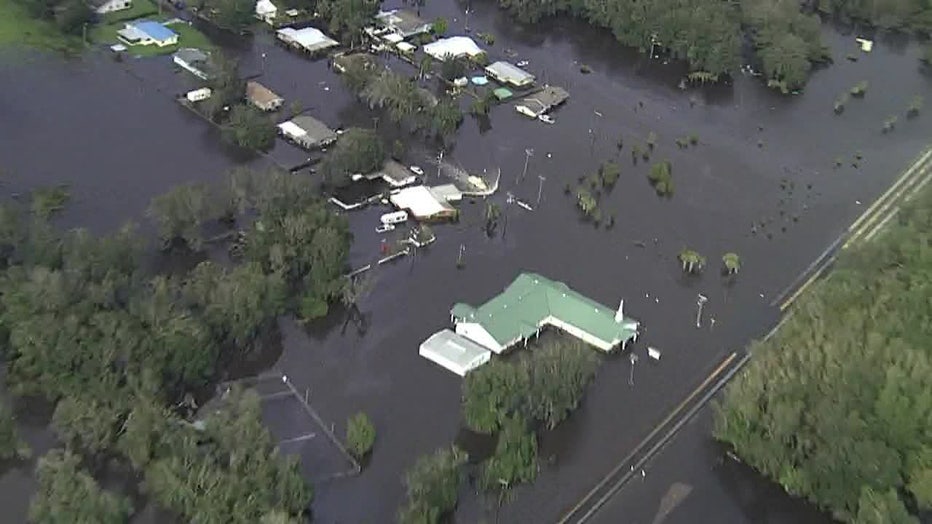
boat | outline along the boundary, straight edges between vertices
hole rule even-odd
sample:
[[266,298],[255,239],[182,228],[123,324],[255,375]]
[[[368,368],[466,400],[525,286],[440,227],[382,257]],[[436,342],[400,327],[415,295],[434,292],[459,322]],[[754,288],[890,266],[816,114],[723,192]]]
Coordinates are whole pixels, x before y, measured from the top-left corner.
[[555,119],[546,114],[542,114],[538,116],[538,119],[543,122],[549,124],[553,124],[555,123]]
[[391,224],[382,224],[376,228],[376,232],[380,234],[385,233],[391,231],[395,229],[395,226]]
[[392,225],[402,223],[407,221],[408,217],[408,213],[405,211],[397,211],[394,212],[383,214],[380,218],[381,223],[384,225]]
[[425,174],[424,173],[423,169],[418,166],[414,165],[409,167],[410,171],[414,173],[419,176],[423,176]]

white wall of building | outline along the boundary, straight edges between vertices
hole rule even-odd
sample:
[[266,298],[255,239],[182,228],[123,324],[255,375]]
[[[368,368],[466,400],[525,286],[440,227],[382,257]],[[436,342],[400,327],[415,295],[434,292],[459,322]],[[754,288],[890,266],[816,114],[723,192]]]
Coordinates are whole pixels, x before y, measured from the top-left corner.
[[500,354],[506,348],[499,344],[479,323],[460,322],[455,325],[455,332],[460,335],[465,337],[482,346],[487,348],[497,354]]

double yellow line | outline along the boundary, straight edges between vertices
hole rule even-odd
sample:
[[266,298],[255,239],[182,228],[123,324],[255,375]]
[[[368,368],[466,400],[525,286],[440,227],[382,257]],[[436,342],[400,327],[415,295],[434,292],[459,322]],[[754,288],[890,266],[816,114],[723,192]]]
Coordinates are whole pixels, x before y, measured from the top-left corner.
[[[920,154],[917,158],[894,183],[891,187],[875,200],[873,204],[852,223],[845,233],[847,237],[841,249],[848,249],[858,241],[870,239],[892,218],[904,196],[911,197],[929,181],[929,166],[932,159],[932,147]],[[796,299],[818,279],[834,258],[829,257],[815,272],[780,305],[781,313],[789,308]]]

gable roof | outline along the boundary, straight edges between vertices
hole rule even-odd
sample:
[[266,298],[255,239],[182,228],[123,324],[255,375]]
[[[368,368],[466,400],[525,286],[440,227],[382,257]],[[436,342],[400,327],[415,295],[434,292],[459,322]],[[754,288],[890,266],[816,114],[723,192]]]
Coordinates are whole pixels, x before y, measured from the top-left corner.
[[617,343],[636,337],[638,322],[625,316],[616,322],[616,311],[580,294],[561,282],[553,281],[535,273],[522,273],[503,292],[477,308],[461,303],[454,306],[451,313],[457,321],[479,323],[499,344],[508,345],[518,340],[529,337],[538,331],[550,317],[583,331],[607,343]]
[[133,22],[132,25],[136,30],[143,33],[150,38],[157,41],[165,41],[178,36],[173,31],[164,25],[158,22],[147,20],[140,20],[142,21]]

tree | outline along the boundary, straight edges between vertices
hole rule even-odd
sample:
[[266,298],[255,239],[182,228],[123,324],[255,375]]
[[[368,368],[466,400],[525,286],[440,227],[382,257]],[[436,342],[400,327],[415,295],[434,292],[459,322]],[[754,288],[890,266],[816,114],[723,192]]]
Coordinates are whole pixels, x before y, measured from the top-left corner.
[[673,192],[672,171],[672,166],[670,162],[666,160],[652,165],[648,175],[648,179],[653,186],[658,196],[671,196]]
[[348,419],[346,433],[347,447],[354,456],[360,458],[368,454],[371,450],[375,442],[376,436],[376,431],[374,425],[365,413],[359,412]]
[[0,403],[0,460],[7,460],[15,458],[27,458],[32,453],[28,446],[20,437],[17,431],[14,417],[10,409]]
[[425,54],[418,63],[418,78],[425,78],[427,74],[431,72],[433,68],[433,58],[429,55]]
[[441,68],[440,73],[443,78],[448,81],[452,81],[465,75],[466,73],[466,63],[461,59],[451,55],[443,56],[441,63]]
[[829,277],[794,303],[794,313],[772,337],[751,347],[755,357],[729,385],[716,415],[714,435],[732,446],[741,459],[790,491],[828,509],[836,519],[848,522],[916,522],[908,511],[928,508],[932,502],[932,460],[928,436],[932,430],[932,369],[928,341],[932,334],[928,289],[932,254],[918,247],[932,226],[932,191],[925,189],[914,198],[882,234],[840,255]]
[[528,430],[526,422],[520,418],[509,418],[504,421],[497,443],[494,455],[487,460],[481,471],[479,480],[482,487],[487,490],[505,490],[518,483],[531,483],[537,476],[537,444],[535,435]]
[[336,59],[339,65],[342,70],[340,74],[343,82],[350,91],[359,96],[371,81],[377,77],[382,69],[373,56],[365,53],[357,53],[359,54],[344,55]]
[[430,128],[433,134],[441,139],[450,136],[456,131],[463,119],[463,115],[459,107],[455,101],[447,99],[433,106],[430,111]]
[[42,219],[47,219],[57,212],[63,209],[71,197],[66,187],[60,186],[58,187],[44,187],[34,190],[31,196],[31,205],[33,214]]
[[63,33],[71,35],[81,35],[87,24],[94,22],[94,13],[90,8],[87,3],[81,0],[66,0],[57,2],[53,10],[55,23]]
[[238,64],[235,60],[220,53],[215,53],[212,57],[212,64],[207,86],[212,90],[211,95],[203,104],[205,114],[215,122],[222,122],[227,115],[230,108],[242,102],[245,96],[245,81],[240,78]]
[[417,523],[438,523],[441,517],[455,508],[457,502],[459,489],[463,476],[461,468],[466,463],[467,455],[454,446],[448,449],[441,449],[430,455],[420,457],[411,469],[406,473],[404,481],[408,498],[406,504],[399,512],[399,520],[402,524]]
[[191,250],[199,250],[202,246],[203,241],[201,231],[202,224],[214,216],[215,207],[211,199],[209,190],[205,184],[197,183],[189,183],[174,187],[168,192],[153,199],[147,213],[157,222],[160,236],[166,248],[175,240],[182,240]]
[[741,265],[741,261],[739,255],[733,252],[728,252],[723,255],[722,259],[724,267],[726,273],[730,275],[736,274],[740,269]]
[[244,148],[259,151],[267,151],[275,145],[276,129],[274,123],[257,108],[241,103],[232,106],[228,119],[222,129],[224,138],[228,141]]
[[695,251],[684,247],[678,255],[678,258],[682,265],[682,268],[685,273],[691,274],[700,272],[705,263],[705,258]]
[[592,349],[576,339],[559,339],[547,342],[537,349],[532,357],[526,359],[525,364],[529,369],[530,383],[527,393],[528,401],[528,412],[530,416],[545,423],[550,430],[567,418],[572,411],[576,409],[589,383],[594,377],[599,365],[599,360]]
[[77,522],[85,523],[115,524],[128,522],[132,510],[130,503],[126,498],[101,489],[91,476],[80,468],[79,458],[68,451],[52,450],[39,460],[36,471],[39,486],[30,506],[29,513],[30,521],[40,524],[68,524]]
[[476,432],[489,433],[496,431],[507,418],[515,414],[522,413],[525,408],[525,398],[530,385],[530,379],[527,367],[514,365],[498,360],[494,360],[468,373],[463,382],[463,396],[462,411],[467,427]]
[[343,133],[335,146],[330,149],[321,164],[319,170],[325,178],[333,185],[339,187],[348,183],[353,174],[367,174],[381,168],[386,158],[386,150],[380,138],[374,130],[358,128],[350,128]]
[[203,0],[203,5],[202,10],[206,11],[211,20],[217,25],[225,29],[239,33],[254,23],[255,4],[251,1],[237,0]]
[[443,36],[447,32],[448,28],[448,21],[443,17],[437,17],[434,21],[431,27],[431,31],[435,34],[439,36]]
[[331,32],[341,34],[344,40],[348,40],[351,46],[362,37],[363,30],[378,12],[379,0],[320,0],[316,6],[324,19],[328,21],[328,26]]
[[100,454],[111,448],[115,441],[119,425],[125,413],[121,405],[119,391],[115,398],[101,399],[82,397],[67,397],[60,400],[54,411],[51,424],[59,438],[69,449],[83,451],[93,455]]
[[587,190],[583,188],[578,188],[576,194],[576,202],[577,206],[586,217],[595,217],[598,211],[598,203],[594,196]]
[[861,491],[861,495],[858,505],[858,510],[853,522],[857,524],[918,524],[919,520],[910,514],[902,501],[893,489],[883,493],[879,493],[868,487],[864,487]]
[[615,161],[607,161],[602,163],[599,169],[599,176],[603,185],[610,190],[616,184],[621,172],[620,167]]

